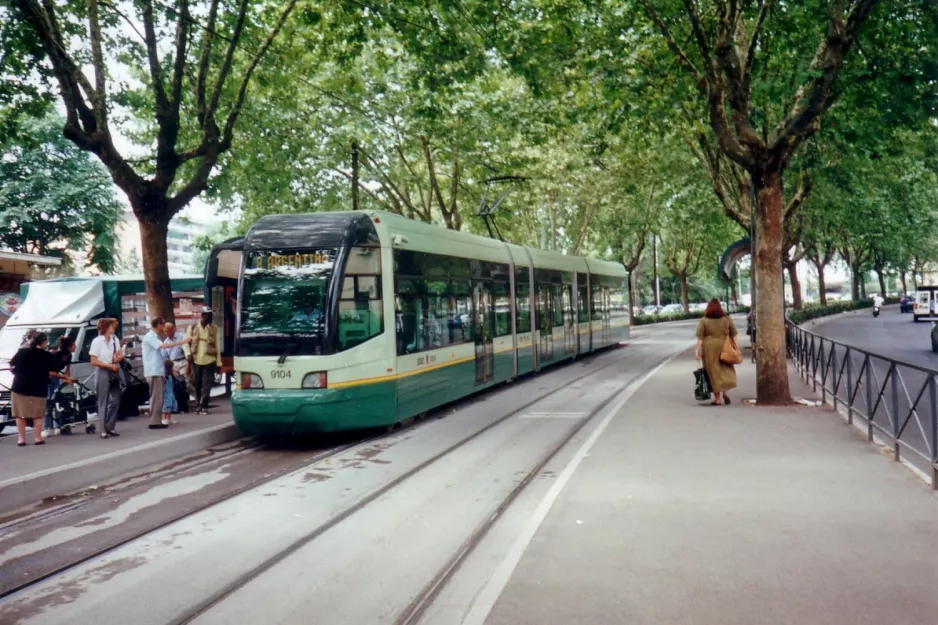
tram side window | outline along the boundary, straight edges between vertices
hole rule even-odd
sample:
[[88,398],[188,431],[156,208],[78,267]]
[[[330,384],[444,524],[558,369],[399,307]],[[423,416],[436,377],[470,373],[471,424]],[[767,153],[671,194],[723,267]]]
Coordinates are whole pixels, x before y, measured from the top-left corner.
[[493,282],[493,290],[495,310],[495,336],[499,337],[511,334],[511,322],[510,317],[511,313],[509,284],[504,282]]
[[529,276],[526,271],[516,273],[515,287],[516,295],[516,328],[518,333],[531,332],[530,291]]
[[451,344],[463,343],[472,340],[471,327],[472,306],[470,284],[468,279],[458,279],[450,281],[450,306],[447,319],[448,328],[451,335]]
[[611,317],[613,322],[618,322],[628,318],[628,307],[625,298],[625,291],[621,286],[610,288],[610,305]]
[[399,278],[397,282],[397,292],[395,298],[397,349],[399,355],[412,353],[426,349],[428,339],[425,332],[428,327],[426,323],[428,305],[422,289],[423,285],[421,281],[403,278]]
[[449,281],[442,278],[442,280],[430,280],[425,283],[429,303],[426,324],[427,345],[429,349],[446,346],[456,342],[451,321],[453,317],[451,312],[454,308],[454,303]]
[[602,297],[602,287],[601,287],[593,281],[591,289],[592,290],[591,307],[591,319],[597,321],[602,319],[603,306]]
[[383,333],[383,314],[380,276],[345,276],[343,283],[342,295],[339,303],[338,320],[338,351],[344,351]]
[[348,350],[384,332],[381,284],[381,263],[379,248],[356,247],[351,249],[347,260],[338,310],[338,351]]

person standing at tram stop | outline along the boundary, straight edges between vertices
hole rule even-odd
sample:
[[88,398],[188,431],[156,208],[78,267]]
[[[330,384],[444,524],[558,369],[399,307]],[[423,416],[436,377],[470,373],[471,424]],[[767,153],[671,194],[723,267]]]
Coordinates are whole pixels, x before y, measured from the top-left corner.
[[115,430],[118,417],[121,396],[120,365],[124,358],[124,352],[115,334],[118,326],[117,318],[101,318],[97,322],[98,336],[93,339],[89,349],[92,364],[95,369],[95,389],[97,400],[98,416],[102,423],[103,431],[100,438],[104,439],[119,435]]
[[715,400],[709,405],[731,404],[728,391],[736,387],[737,383],[736,371],[734,366],[722,362],[720,357],[726,337],[737,337],[737,330],[732,320],[724,311],[719,301],[714,298],[708,303],[705,314],[698,324],[695,358],[700,361],[708,376]]
[[150,393],[149,410],[149,429],[166,429],[169,425],[168,419],[163,418],[163,404],[166,378],[165,373],[163,350],[187,344],[189,339],[185,338],[177,342],[165,342],[165,329],[166,323],[162,317],[156,316],[151,319],[151,330],[142,338],[142,355],[144,374],[148,384]]
[[50,377],[62,379],[71,384],[72,379],[58,372],[57,358],[46,350],[48,340],[46,334],[38,332],[33,335],[28,344],[18,350],[9,363],[13,372],[12,395],[12,414],[16,421],[18,432],[18,447],[26,446],[26,421],[32,420],[35,446],[45,444],[42,434],[41,421],[45,416],[46,411],[48,386]]
[[186,335],[176,330],[176,326],[171,322],[166,322],[164,328],[165,339],[161,351],[163,359],[172,361],[174,375],[179,375],[183,373],[187,367],[187,361],[185,352],[183,346],[183,340]]
[[203,307],[201,314],[200,323],[191,325],[187,330],[186,337],[192,341],[184,347],[190,368],[190,373],[194,389],[197,406],[196,414],[209,414],[209,399],[216,369],[221,366],[221,338],[218,332],[218,328],[213,324],[213,314],[211,308]]

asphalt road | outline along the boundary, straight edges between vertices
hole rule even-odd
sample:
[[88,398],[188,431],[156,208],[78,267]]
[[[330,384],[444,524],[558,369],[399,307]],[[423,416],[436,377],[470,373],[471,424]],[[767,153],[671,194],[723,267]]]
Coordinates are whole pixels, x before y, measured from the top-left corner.
[[[883,309],[880,317],[874,318],[871,312],[836,317],[812,329],[812,333],[843,344],[834,348],[835,367],[829,369],[831,344],[825,341],[823,362],[827,363],[827,389],[833,389],[836,380],[838,399],[846,404],[850,397],[862,418],[873,412],[874,433],[887,443],[900,442],[900,455],[925,472],[930,472],[930,460],[936,446],[933,441],[938,423],[938,402],[933,406],[929,385],[938,388],[938,354],[932,354],[930,336],[932,323],[915,323],[910,314],[901,314],[896,305]],[[848,380],[847,350],[842,345],[851,346],[849,385]],[[825,368],[820,365],[821,358],[816,356],[819,378]],[[818,341],[814,349],[820,354],[821,345]],[[898,361],[894,368],[891,361]]]
[[814,333],[867,351],[919,366],[938,370],[938,355],[931,351],[930,333],[933,325],[929,322],[915,323],[911,314],[900,314],[897,306],[885,307],[878,318],[873,318],[871,312],[836,317],[812,329]]

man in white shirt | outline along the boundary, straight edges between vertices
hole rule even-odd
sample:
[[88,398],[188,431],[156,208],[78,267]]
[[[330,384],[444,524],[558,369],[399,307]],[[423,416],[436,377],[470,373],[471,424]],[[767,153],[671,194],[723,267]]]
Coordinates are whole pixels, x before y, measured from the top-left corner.
[[164,329],[165,323],[162,317],[156,316],[151,321],[151,330],[142,338],[144,375],[149,385],[150,393],[149,429],[166,429],[169,425],[169,421],[162,418],[166,372],[163,355],[163,349],[169,349],[185,343],[185,339],[176,343],[164,343]]
[[875,308],[880,308],[882,307],[884,303],[884,299],[880,296],[878,294],[874,294],[872,298],[873,306]]

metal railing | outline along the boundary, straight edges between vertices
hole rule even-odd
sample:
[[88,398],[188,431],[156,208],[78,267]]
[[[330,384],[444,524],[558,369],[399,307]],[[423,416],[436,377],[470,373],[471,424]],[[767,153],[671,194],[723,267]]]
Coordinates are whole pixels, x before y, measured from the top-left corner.
[[938,371],[876,354],[820,336],[791,323],[787,323],[787,351],[804,381],[820,393],[823,401],[842,413],[852,426],[858,418],[865,427],[870,443],[877,437],[890,448],[896,461],[904,460],[929,475],[932,489],[938,491]]

